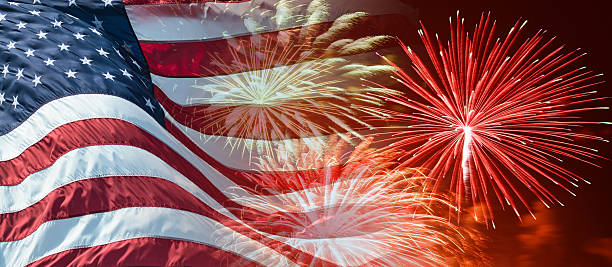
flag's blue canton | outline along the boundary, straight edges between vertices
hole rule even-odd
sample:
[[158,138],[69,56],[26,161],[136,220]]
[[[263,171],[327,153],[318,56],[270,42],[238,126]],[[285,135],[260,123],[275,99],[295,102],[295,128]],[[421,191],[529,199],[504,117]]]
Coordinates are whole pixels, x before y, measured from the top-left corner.
[[150,114],[162,124],[163,112],[154,97],[148,68],[128,20],[123,4],[118,0],[68,0],[52,1],[48,0],[8,1],[0,0],[0,135],[7,133],[19,125],[44,104],[63,97],[76,94],[106,94],[118,96],[135,103]]

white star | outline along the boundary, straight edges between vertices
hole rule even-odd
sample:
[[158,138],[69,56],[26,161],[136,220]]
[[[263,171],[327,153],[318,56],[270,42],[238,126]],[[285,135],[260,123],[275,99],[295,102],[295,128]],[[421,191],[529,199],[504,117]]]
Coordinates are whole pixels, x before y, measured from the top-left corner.
[[80,33],[75,33],[77,34],[73,34],[77,40],[84,40],[85,35],[84,35]]
[[151,109],[153,111],[155,108],[152,104],[150,100],[151,99],[145,98],[146,102],[146,103],[145,105]]
[[124,59],[123,55],[121,55],[120,51],[114,47],[113,46],[114,51],[118,54],[117,55],[123,59]]
[[35,75],[34,79],[31,81],[34,83],[34,87],[35,87],[39,84],[41,84],[40,78],[43,76],[39,76]]
[[17,24],[16,25],[18,29],[22,29],[26,27],[27,23],[20,22]]
[[57,46],[60,48],[60,52],[61,51],[65,50],[68,51],[68,48],[71,46],[67,45],[63,44],[65,43],[60,43],[62,44]]
[[141,69],[141,68],[137,62],[133,59],[132,58],[132,63],[136,65],[137,66],[140,71]]
[[128,77],[131,81],[133,75],[130,74],[127,70],[128,69],[122,69],[121,71],[123,75],[124,76]]
[[113,81],[114,81],[114,77],[116,76],[109,74],[111,73],[107,72],[103,74],[105,79],[109,79]]
[[59,20],[54,19],[54,21],[50,23],[52,24],[54,28],[59,27],[61,27],[63,23],[62,21],[57,21]]
[[76,0],[69,0],[68,2],[68,6],[70,6],[75,5],[76,7]]
[[18,6],[20,5],[20,3],[12,2],[8,2],[9,5]]
[[18,80],[23,77],[24,77],[23,72],[24,69],[18,69],[17,72],[16,76],[17,80]]
[[4,78],[6,78],[6,76],[9,72],[9,66],[10,65],[7,64],[3,65],[3,68],[2,73]]
[[107,5],[111,5],[112,7],[112,0],[102,0],[102,3],[103,1],[105,8]]
[[97,29],[90,27],[88,28],[94,33],[100,36],[102,36],[102,32],[101,34]]
[[77,72],[75,72],[70,69],[66,72],[65,73],[67,76],[67,78],[76,78],[75,74],[77,74]]
[[6,14],[2,13],[0,13],[0,22],[6,20]]
[[34,56],[34,52],[37,50],[28,49],[25,53],[26,57],[29,57]]
[[10,50],[10,49],[14,49],[15,47],[16,42],[10,41],[9,42],[8,46],[7,44],[7,49]]
[[99,54],[100,55],[108,58],[108,54],[110,54],[102,49],[104,48],[101,48],[96,50]]
[[17,106],[21,104],[18,102],[18,96],[13,96],[13,102],[12,104],[14,107],[15,110]]
[[49,58],[48,57],[46,61],[44,61],[44,62],[46,66],[51,66],[49,65],[53,66],[54,65],[54,61],[56,61]]
[[49,33],[43,32],[41,29],[38,34],[36,34],[38,37],[38,39],[47,39],[46,35]]
[[37,10],[32,10],[34,11],[29,11],[29,13],[36,16],[40,16],[41,12]]
[[40,3],[41,3],[40,0],[33,0],[33,4]]
[[2,103],[5,102],[6,99],[4,98],[5,94],[5,93],[0,92],[0,105],[4,104]]
[[102,27],[102,21],[98,20],[97,16],[94,15],[94,20],[91,22],[97,27],[95,28],[101,29]]
[[87,65],[91,66],[91,64],[89,64],[93,61],[84,56],[82,59],[79,60],[81,61],[83,65]]

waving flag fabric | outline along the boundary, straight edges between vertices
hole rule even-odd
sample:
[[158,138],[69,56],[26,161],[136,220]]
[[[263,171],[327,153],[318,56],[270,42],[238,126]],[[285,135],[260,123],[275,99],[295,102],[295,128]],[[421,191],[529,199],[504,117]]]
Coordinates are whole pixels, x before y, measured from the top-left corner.
[[[215,82],[210,78],[229,79],[234,76],[257,71],[256,67],[246,65],[237,67],[223,68],[213,57],[219,55],[227,62],[232,62],[231,48],[242,41],[251,43],[253,38],[269,39],[290,38],[286,36],[300,36],[303,40],[305,34],[324,37],[324,44],[331,48],[321,57],[343,59],[353,65],[381,62],[374,49],[363,49],[369,44],[350,43],[368,35],[387,34],[395,35],[405,28],[397,28],[398,22],[408,21],[405,16],[413,16],[414,10],[393,0],[380,5],[364,0],[351,1],[273,0],[227,2],[217,1],[179,1],[180,3],[158,3],[161,1],[126,1],[126,10],[150,67],[156,96],[163,106],[171,127],[176,127],[179,133],[192,140],[194,144],[225,165],[239,170],[252,170],[257,167],[243,159],[240,153],[227,154],[227,144],[231,143],[236,151],[243,151],[245,144],[239,140],[246,137],[217,131],[205,126],[208,121],[200,118],[206,117],[208,107],[221,105],[209,91],[196,88]],[[271,147],[276,147],[288,138],[301,138],[315,142],[333,131],[324,131],[316,135],[305,133],[290,136],[265,138],[255,133],[245,136],[250,140],[272,143]],[[337,68],[326,74],[321,73],[321,79],[335,80],[348,71],[343,68]],[[334,48],[336,43],[348,42],[347,48],[354,44],[358,48],[342,52],[341,47]],[[355,78],[344,82],[343,87],[360,86],[362,80]],[[359,26],[350,20],[337,20],[352,14],[359,14]],[[305,64],[300,60],[285,63],[282,57],[273,59],[280,65],[291,63],[296,65]],[[253,157],[261,156],[262,151],[250,151]],[[335,31],[330,30],[331,25],[336,25]],[[299,45],[301,41],[296,41],[293,45]],[[390,45],[382,44],[381,49]]]
[[[191,109],[200,105],[215,105],[208,95],[199,95],[200,103],[191,103],[192,95],[203,94],[189,85],[204,83],[207,76],[233,75],[208,64],[210,53],[224,54],[230,42],[256,34],[290,33],[301,27],[318,27],[326,30],[344,13],[370,9],[367,22],[385,26],[390,14],[405,11],[373,4],[369,1],[332,1],[331,12],[322,20],[252,26],[248,19],[254,8],[273,8],[276,1],[241,1],[226,3],[203,3],[126,0],[125,4],[115,0],[83,0],[29,1],[0,2],[0,154],[0,266],[167,265],[214,266],[224,264],[257,265],[294,265],[311,262],[339,264],[316,256],[314,251],[292,247],[292,238],[275,236],[273,232],[260,231],[250,226],[247,218],[250,210],[240,199],[251,194],[270,194],[251,190],[257,186],[244,177],[258,170],[242,158],[223,150],[227,140],[204,142],[202,138],[213,134],[196,127]],[[375,55],[357,50],[349,53],[327,55],[364,60]],[[226,233],[224,239],[214,235],[220,232]],[[253,70],[236,68],[235,73]],[[316,136],[298,136],[297,138],[320,138]],[[283,140],[261,140],[265,142],[283,142]]]

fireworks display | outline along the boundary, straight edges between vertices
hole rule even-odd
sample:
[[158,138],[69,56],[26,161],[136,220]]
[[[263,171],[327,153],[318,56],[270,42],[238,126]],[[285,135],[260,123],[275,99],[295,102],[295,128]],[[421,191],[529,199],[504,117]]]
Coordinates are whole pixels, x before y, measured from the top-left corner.
[[[245,229],[257,229],[257,235],[244,234],[253,240],[238,245],[253,253],[253,244],[262,232],[296,250],[299,264],[316,265],[318,260],[343,266],[364,265],[443,265],[484,263],[481,234],[466,222],[456,225],[450,219],[460,220],[463,211],[469,211],[477,222],[483,222],[495,228],[494,215],[497,208],[510,208],[520,219],[524,209],[535,218],[530,206],[532,194],[547,207],[563,204],[556,196],[562,189],[574,195],[572,188],[587,180],[565,168],[563,161],[568,159],[594,165],[598,151],[580,143],[578,139],[607,141],[579,130],[584,126],[601,123],[580,120],[579,113],[604,108],[592,106],[599,99],[590,87],[599,83],[598,75],[574,64],[583,54],[579,49],[570,51],[554,46],[554,38],[547,39],[542,29],[527,39],[521,35],[526,22],[518,20],[502,39],[496,36],[496,22],[484,13],[473,30],[468,30],[459,16],[450,22],[450,41],[444,42],[423,28],[418,32],[429,61],[400,41],[399,45],[411,61],[412,69],[395,62],[396,56],[380,56],[387,65],[353,56],[388,47],[392,37],[385,35],[362,36],[353,34],[369,22],[367,12],[343,14],[327,27],[312,26],[330,15],[328,1],[318,1],[294,6],[294,1],[280,1],[271,13],[259,6],[250,11],[262,18],[244,17],[244,23],[250,32],[255,33],[307,22],[305,26],[275,35],[258,34],[228,43],[228,53],[211,57],[214,75],[204,78],[206,83],[194,86],[210,97],[190,101],[207,104],[200,118],[209,137],[225,136],[230,153],[238,149],[259,172],[244,176],[265,194],[235,195],[235,200],[250,208],[241,212]],[[258,150],[257,157],[251,158],[252,150]],[[382,107],[391,102],[396,108]],[[222,240],[225,233],[217,233]],[[371,86],[361,85],[366,80]]]
[[[236,213],[243,224],[234,224],[248,238],[236,243],[235,237],[222,231],[216,236],[244,253],[262,253],[255,244],[267,242],[260,235],[283,242],[302,265],[335,264],[343,266],[374,265],[477,265],[487,261],[482,251],[484,237],[476,230],[482,222],[494,229],[496,209],[510,209],[520,219],[525,214],[537,215],[532,207],[563,205],[560,193],[574,194],[575,188],[588,181],[568,168],[574,161],[597,166],[598,151],[586,145],[592,141],[608,141],[589,133],[584,127],[601,123],[580,119],[581,113],[604,108],[593,105],[600,99],[592,87],[602,81],[598,76],[576,62],[585,54],[579,49],[571,50],[555,45],[555,37],[547,38],[544,29],[525,37],[525,21],[518,20],[507,32],[499,33],[496,22],[485,12],[474,27],[465,25],[459,14],[451,21],[448,42],[422,28],[417,32],[424,46],[415,50],[400,42],[410,37],[391,29],[392,15],[347,7],[330,0],[282,0],[278,1],[251,1],[240,10],[233,10],[228,3],[214,5],[198,4],[189,7],[190,13],[215,21],[229,15],[238,17],[242,25],[221,33],[228,42],[220,43],[219,52],[208,54],[204,74],[190,89],[199,91],[184,102],[198,107],[192,123],[205,143],[235,156],[232,161],[247,161],[249,171],[242,176],[254,186],[249,194],[234,194],[245,188],[233,188],[225,192],[247,208]],[[396,52],[400,50],[411,61],[408,66]],[[289,265],[289,261],[272,265]]]
[[223,136],[231,152],[237,150],[250,159],[254,149],[260,154],[272,154],[275,144],[269,140],[283,140],[308,137],[320,137],[336,133],[348,133],[361,137],[357,130],[372,127],[361,119],[367,115],[385,116],[371,108],[382,105],[383,94],[392,94],[394,90],[363,86],[358,78],[381,77],[392,73],[392,67],[379,63],[379,58],[372,52],[366,52],[388,44],[392,37],[382,35],[351,39],[342,39],[340,43],[333,41],[340,32],[348,30],[364,17],[365,13],[341,15],[322,35],[317,35],[316,27],[306,26],[298,30],[275,35],[255,35],[250,38],[233,40],[227,43],[227,53],[211,55],[212,60],[210,73],[220,73],[204,78],[202,84],[195,84],[194,88],[204,91],[205,98],[190,98],[187,102],[205,104],[205,108],[200,109],[196,121],[201,132],[207,133],[207,138]]
[[[382,25],[380,16],[373,16],[366,12],[354,7],[338,9],[339,4],[325,0],[303,1],[290,0],[270,1],[243,2],[237,7],[228,3],[201,3],[190,5],[178,5],[172,8],[173,12],[188,14],[192,24],[198,17],[217,23],[228,18],[239,23],[225,30],[215,27],[194,30],[183,27],[181,23],[174,25],[158,25],[163,28],[177,28],[177,34],[185,38],[197,38],[198,34],[223,36],[207,54],[196,50],[193,56],[194,69],[199,69],[199,77],[191,83],[185,83],[189,88],[182,89],[193,93],[181,93],[184,98],[179,100],[189,111],[179,110],[175,112],[188,113],[189,119],[180,122],[201,133],[200,139],[206,146],[223,147],[236,158],[252,163],[253,156],[272,155],[279,144],[287,140],[310,138],[314,147],[325,141],[326,136],[337,133],[348,133],[360,137],[358,130],[371,127],[362,118],[366,115],[375,114],[370,107],[382,105],[381,96],[389,91],[384,89],[372,89],[362,85],[360,78],[377,78],[389,76],[393,68],[384,64],[373,51],[395,46],[394,37],[388,35],[383,26],[371,30],[367,25]],[[166,15],[164,10],[152,9],[146,16],[152,20]],[[147,37],[152,33],[143,29],[139,34]],[[191,68],[186,73],[191,74]]]
[[[242,145],[230,144],[251,151],[256,143],[248,139],[275,140],[315,136],[346,132],[359,135],[354,129],[369,126],[357,115],[369,111],[368,105],[380,105],[381,90],[347,88],[342,85],[342,78],[332,75],[347,64],[345,60],[337,58],[321,59],[309,59],[300,53],[306,51],[295,44],[280,45],[268,38],[259,42],[249,41],[232,50],[232,62],[224,62],[221,57],[216,57],[219,67],[227,72],[237,69],[249,69],[253,71],[208,77],[208,85],[194,86],[207,92],[212,96],[204,100],[214,104],[204,109],[201,118],[205,122],[203,131],[213,130],[214,135],[237,137],[227,140],[241,142]],[[262,142],[269,145],[263,148],[267,155],[273,148],[270,142]],[[197,102],[201,99],[191,99]]]
[[547,206],[561,203],[547,185],[556,185],[574,195],[570,188],[585,180],[562,166],[564,159],[573,159],[593,164],[597,150],[580,145],[575,139],[607,140],[577,131],[581,126],[599,123],[580,120],[577,113],[605,108],[592,106],[592,102],[599,99],[591,87],[598,83],[597,74],[593,74],[582,67],[572,67],[577,59],[584,55],[578,50],[563,52],[563,47],[553,48],[552,39],[545,39],[542,29],[530,38],[521,37],[521,32],[526,22],[517,21],[504,38],[495,38],[495,23],[485,13],[472,31],[468,31],[457,13],[457,22],[450,22],[451,33],[449,42],[443,42],[438,37],[432,38],[424,26],[419,32],[430,62],[423,61],[416,52],[402,43],[402,47],[412,63],[412,69],[404,69],[385,58],[388,63],[396,68],[394,78],[403,84],[409,93],[405,95],[391,95],[388,100],[410,110],[410,112],[392,112],[391,126],[378,136],[390,143],[389,148],[403,148],[402,166],[418,166],[427,168],[429,176],[436,179],[431,185],[434,190],[449,190],[456,193],[456,203],[460,206],[470,198],[474,204],[482,203],[485,208],[475,212],[475,218],[493,219],[493,207],[496,202],[503,207],[509,205],[520,218],[519,206],[529,207],[528,201],[523,195],[522,191],[530,191]]
[[[292,169],[312,169],[312,164],[324,167],[322,172],[305,172],[299,175],[288,177],[282,173],[267,176],[265,180],[258,179],[257,183],[267,187],[293,187],[298,183],[302,189],[285,194],[276,192],[275,197],[265,196],[242,197],[239,201],[262,212],[256,216],[250,216],[250,225],[258,230],[275,235],[275,239],[280,240],[305,253],[309,253],[317,258],[343,266],[360,266],[365,264],[379,266],[431,266],[447,264],[451,261],[461,261],[459,254],[480,257],[478,244],[472,241],[466,230],[454,225],[443,215],[447,209],[454,207],[441,196],[423,192],[422,185],[427,178],[417,169],[408,168],[391,170],[393,164],[384,160],[397,157],[389,151],[379,155],[368,147],[369,141],[362,142],[348,155],[339,151],[345,151],[345,137],[328,142],[328,153],[308,152],[302,154],[303,158],[294,161],[308,166],[296,166]],[[310,267],[317,262],[301,262]],[[245,242],[245,249],[250,249],[252,244]],[[345,164],[337,164],[346,160]]]
[[[612,90],[607,90],[602,71],[610,67],[609,10],[596,3],[570,1],[249,0],[32,0],[0,2],[0,63],[3,68],[0,91],[0,266],[321,266],[612,266],[611,124]],[[524,17],[553,31],[530,29]],[[483,4],[499,15],[498,20],[481,8]]]

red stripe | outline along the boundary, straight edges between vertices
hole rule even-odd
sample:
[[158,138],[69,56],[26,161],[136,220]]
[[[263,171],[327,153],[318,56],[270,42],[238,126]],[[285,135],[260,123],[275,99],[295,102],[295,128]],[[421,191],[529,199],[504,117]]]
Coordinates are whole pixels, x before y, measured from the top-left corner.
[[[131,207],[161,207],[187,211],[199,214],[218,221],[231,228],[249,236],[253,236],[253,231],[241,224],[217,212],[191,194],[172,182],[157,177],[135,177],[113,176],[88,179],[74,182],[54,190],[38,202],[23,210],[17,212],[0,214],[0,242],[14,241],[23,239],[35,231],[45,222],[70,218],[96,213],[105,212]],[[245,223],[261,231],[277,235],[290,235],[292,230],[277,223],[267,222],[262,225],[262,218],[276,218],[281,221],[307,216],[309,214],[288,213],[276,212],[273,216],[265,213],[248,209],[235,210],[238,217]]]
[[[8,161],[0,161],[0,186],[10,186],[19,184],[28,176],[52,165],[58,158],[71,151],[78,148],[96,145],[127,145],[141,148],[155,155],[164,161],[187,177],[193,180],[210,194],[222,203],[227,198],[221,193],[196,169],[184,160],[176,160],[182,157],[165,144],[152,136],[147,132],[130,123],[115,119],[88,119],[65,124],[55,129],[42,139],[28,148],[19,156]],[[263,173],[232,169],[225,166],[203,151],[194,143],[167,120],[166,124],[172,134],[197,155],[235,183],[256,193],[267,194],[281,192],[288,192],[298,189],[304,189],[301,185],[282,187],[271,185],[272,189],[268,190],[261,185],[256,184],[255,181],[264,180],[270,180],[269,175],[278,179],[284,176],[288,180],[300,175],[314,175],[328,171],[324,169],[317,169],[298,172],[275,172]]]
[[[47,221],[76,217],[95,213],[111,211],[129,207],[162,207],[183,210],[199,214],[215,220],[229,228],[264,244],[295,260],[302,259],[319,261],[312,256],[278,241],[270,239],[235,221],[219,213],[174,183],[159,178],[147,177],[103,177],[74,182],[55,190],[35,204],[21,211],[13,213],[0,214],[0,242],[14,241],[22,239],[34,232],[42,224]],[[299,214],[277,213],[275,217],[257,212],[253,213],[247,207],[241,210],[234,209],[236,216],[245,220],[244,222],[262,231],[278,235],[290,235],[295,232],[279,223],[271,225],[256,216],[263,216],[280,220],[308,216],[308,214]]]
[[195,197],[172,182],[160,178],[148,177],[104,177],[77,181],[54,190],[40,201],[25,209],[17,212],[0,214],[0,242],[13,241],[23,239],[32,233],[42,224],[48,221],[57,220],[81,216],[94,213],[105,212],[130,207],[162,207],[189,211],[213,218],[215,211],[202,203]]
[[202,244],[178,240],[173,240],[157,238],[138,238],[87,248],[74,249],[65,251],[45,257],[28,265],[29,267],[58,266],[261,266],[253,262],[230,252]]
[[[218,202],[223,205],[236,216],[252,226],[264,231],[275,232],[280,235],[293,233],[292,231],[278,227],[271,228],[267,223],[262,223],[260,216],[271,216],[250,208],[242,206],[230,200],[204,176],[196,169],[184,160],[170,148],[147,133],[127,122],[113,119],[93,119],[85,121],[81,121],[59,127],[67,133],[59,135],[83,136],[78,131],[78,126],[90,127],[95,134],[91,136],[92,140],[88,145],[94,145],[104,140],[113,141],[119,140],[109,140],[108,136],[101,136],[100,133],[114,133],[121,137],[119,141],[142,147],[166,162],[193,182]],[[214,218],[229,227],[282,253],[293,260],[307,263],[323,261],[285,244],[268,238],[250,230],[229,218],[215,212]],[[305,214],[279,214],[274,217],[278,219],[289,218],[298,218],[309,215]],[[108,126],[113,131],[95,130],[98,123]],[[21,225],[35,225],[36,221],[27,220],[22,223],[15,223]],[[47,144],[55,143],[51,140],[42,141]],[[220,165],[219,165],[220,169],[230,170]],[[30,212],[28,214],[34,216],[40,215]],[[27,160],[20,164],[27,165]],[[167,196],[178,195],[174,193]],[[283,225],[276,222],[277,226]],[[66,149],[57,148],[61,151]]]
[[230,3],[234,3],[247,2],[251,0],[123,0],[124,4],[127,5],[152,5],[175,4],[185,4],[198,3],[213,2]]
[[[341,120],[349,129],[358,130],[364,128],[364,125],[342,113],[339,108],[334,108],[328,112],[291,109],[288,103],[286,108],[280,107],[262,107],[260,115],[277,114],[277,116],[268,116],[264,119],[259,120],[257,115],[252,115],[253,119],[247,122],[251,127],[250,131],[237,131],[230,125],[224,125],[241,122],[226,122],[225,120],[231,112],[254,113],[258,107],[205,105],[189,106],[182,106],[173,101],[158,87],[154,84],[154,93],[156,98],[166,111],[179,123],[207,135],[228,136],[247,139],[270,140],[280,140],[331,135],[340,132],[346,132],[345,128],[339,126],[331,117]],[[334,98],[324,100],[316,100],[332,102],[348,109],[352,106],[363,104],[356,100],[347,103]],[[368,115],[354,108],[352,116],[364,118]],[[300,125],[290,130],[285,125]],[[306,126],[316,127],[316,131]]]
[[[324,22],[316,24],[278,31],[236,37],[227,39],[196,41],[164,42],[142,41],[140,45],[149,65],[151,72],[157,75],[168,77],[177,77],[188,78],[224,75],[252,70],[252,64],[233,64],[232,68],[219,66],[218,62],[231,63],[236,60],[231,54],[237,50],[230,43],[239,43],[243,46],[254,46],[253,36],[257,36],[264,40],[268,40],[273,44],[271,50],[275,47],[281,51],[285,49],[298,55],[302,52],[317,52],[317,57],[325,58],[341,56],[337,52],[314,48],[312,42],[313,38],[305,38],[303,33],[308,32],[308,36],[316,37],[326,32],[334,22]],[[365,36],[386,34],[394,36],[406,29],[400,29],[404,23],[398,23],[405,21],[405,16],[394,14],[369,16],[364,24],[369,26],[357,31],[351,31],[343,35],[341,39],[357,39]],[[294,64],[300,61],[312,59],[315,57],[305,58],[296,57],[284,58],[276,55],[267,66],[284,65]],[[282,36],[283,40],[290,39],[294,42],[278,41],[278,36]],[[390,42],[388,46],[396,46],[396,42]],[[242,57],[237,59],[245,61]],[[215,59],[216,56],[222,60]],[[349,54],[341,54],[345,56]]]
[[[236,171],[226,167],[220,163],[216,163],[223,167],[216,168],[225,176],[229,178],[235,183],[255,193],[266,195],[292,192],[321,185],[320,183],[302,184],[298,182],[292,183],[290,181],[298,181],[296,177],[323,177],[328,172],[333,178],[337,173],[341,172],[344,165],[316,169],[312,169],[290,172],[292,171],[282,172],[258,172]],[[204,151],[171,122],[166,119],[165,124],[167,130],[190,150],[209,164],[215,160]],[[275,183],[266,183],[263,181],[278,181]],[[287,181],[289,182],[284,183],[280,181]]]

